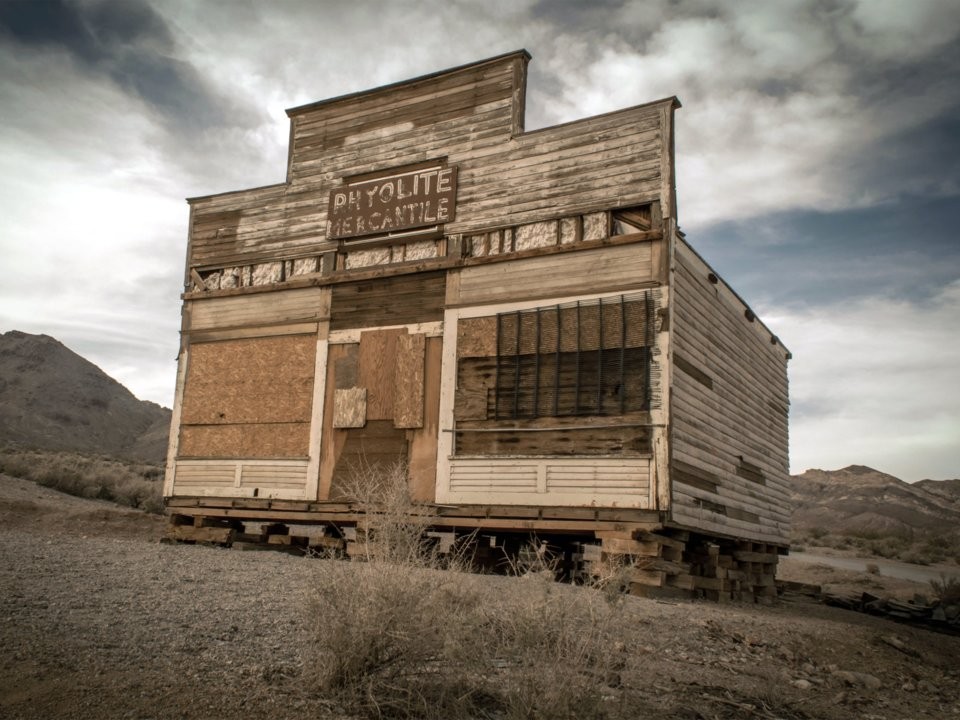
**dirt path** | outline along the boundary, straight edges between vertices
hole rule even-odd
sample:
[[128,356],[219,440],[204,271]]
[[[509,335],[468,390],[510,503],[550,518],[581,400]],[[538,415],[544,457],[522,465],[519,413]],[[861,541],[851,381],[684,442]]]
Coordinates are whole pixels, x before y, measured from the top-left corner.
[[[328,572],[329,562],[277,554],[158,544],[159,520],[62,495],[0,476],[0,718],[346,718],[310,690],[308,664],[311,599]],[[623,642],[630,657],[622,681],[638,699],[637,716],[700,718],[942,718],[960,716],[960,639],[808,603],[783,602],[773,607],[654,601],[628,597]],[[524,581],[491,578],[490,593],[508,591]],[[909,656],[886,641],[894,635],[916,656]],[[589,592],[566,586],[557,592]]]

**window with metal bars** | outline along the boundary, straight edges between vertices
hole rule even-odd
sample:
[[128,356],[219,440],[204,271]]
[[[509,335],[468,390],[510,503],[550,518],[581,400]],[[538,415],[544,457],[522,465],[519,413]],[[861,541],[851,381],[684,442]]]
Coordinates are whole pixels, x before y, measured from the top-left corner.
[[650,364],[654,333],[655,299],[651,292],[638,293],[498,314],[497,319],[497,350],[492,411],[489,416],[495,419],[518,419],[544,417],[621,415],[650,408]]

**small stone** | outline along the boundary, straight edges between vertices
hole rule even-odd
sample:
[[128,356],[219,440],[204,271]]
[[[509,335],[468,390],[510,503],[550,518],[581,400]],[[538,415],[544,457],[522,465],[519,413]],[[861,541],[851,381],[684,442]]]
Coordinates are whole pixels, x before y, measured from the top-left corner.
[[872,675],[865,673],[838,670],[833,675],[851,686],[858,687],[862,687],[872,690],[876,690],[882,688],[882,683],[879,679]]
[[812,674],[816,672],[815,666],[810,663],[804,663],[801,667],[802,671],[807,674]]
[[910,682],[905,682],[901,687],[902,691],[910,692],[914,692],[917,688]]
[[796,688],[802,690],[808,690],[812,687],[812,683],[805,679],[797,679],[792,682],[791,685]]

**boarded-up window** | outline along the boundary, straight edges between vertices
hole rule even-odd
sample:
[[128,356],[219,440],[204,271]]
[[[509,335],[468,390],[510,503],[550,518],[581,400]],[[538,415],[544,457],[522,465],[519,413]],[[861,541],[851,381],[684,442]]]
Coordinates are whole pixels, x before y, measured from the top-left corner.
[[495,374],[487,417],[494,419],[521,419],[545,417],[621,415],[650,409],[650,360],[653,337],[654,297],[648,292],[633,294],[501,314],[496,317],[497,350],[493,369]]
[[190,350],[190,358],[183,396],[179,457],[238,458],[300,458],[308,456],[316,343],[315,335],[296,335],[192,344]]

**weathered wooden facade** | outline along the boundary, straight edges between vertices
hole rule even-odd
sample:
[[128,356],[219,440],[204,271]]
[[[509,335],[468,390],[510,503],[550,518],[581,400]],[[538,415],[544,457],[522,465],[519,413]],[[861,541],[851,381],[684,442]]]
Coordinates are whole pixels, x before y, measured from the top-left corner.
[[528,133],[523,126],[527,53],[520,51],[421,78],[288,110],[292,127],[285,183],[192,199],[178,379],[165,488],[176,537],[227,541],[256,532],[274,542],[338,543],[358,517],[344,489],[354,468],[406,464],[410,498],[433,508],[436,532],[477,531],[483,536],[536,533],[567,549],[571,567],[617,554],[646,559],[635,572],[635,586],[705,591],[717,597],[769,595],[777,554],[788,544],[787,350],[690,246],[677,226],[673,141],[675,97]]

